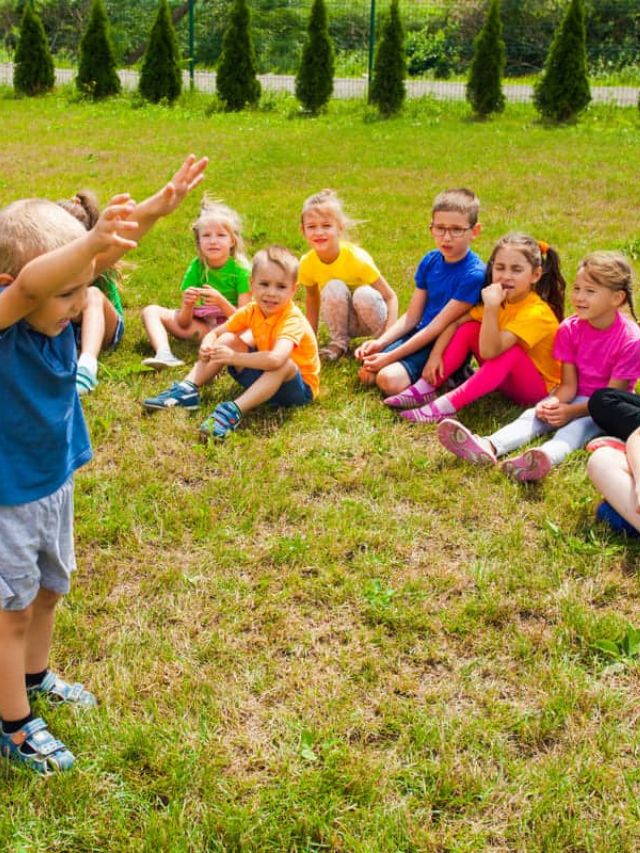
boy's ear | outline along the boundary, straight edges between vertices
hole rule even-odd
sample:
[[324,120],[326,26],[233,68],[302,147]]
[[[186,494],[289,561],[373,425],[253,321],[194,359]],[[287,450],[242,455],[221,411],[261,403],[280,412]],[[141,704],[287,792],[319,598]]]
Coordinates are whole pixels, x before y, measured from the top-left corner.
[[471,238],[474,239],[479,235],[482,229],[482,227],[481,223],[477,222],[473,227],[470,233],[471,234]]
[[0,273],[0,286],[5,286],[12,283],[14,281],[14,277],[8,274],[2,273]]

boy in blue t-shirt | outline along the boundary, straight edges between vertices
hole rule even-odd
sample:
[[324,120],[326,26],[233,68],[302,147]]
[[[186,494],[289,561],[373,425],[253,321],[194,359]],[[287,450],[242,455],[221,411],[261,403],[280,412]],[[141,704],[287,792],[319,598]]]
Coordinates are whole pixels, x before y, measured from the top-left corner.
[[91,231],[58,205],[41,199],[20,200],[0,210],[0,382],[10,406],[5,406],[0,437],[0,750],[2,755],[44,774],[71,768],[75,756],[50,733],[45,722],[31,714],[30,698],[36,696],[93,707],[96,698],[79,684],[69,684],[47,669],[56,604],[68,590],[75,561],[73,542],[73,472],[92,457],[89,438],[76,388],[76,347],[71,320],[85,308],[88,286],[102,270],[110,267],[160,217],[170,213],[191,189],[200,183],[207,161],[189,157],[168,185],[138,206],[125,194],[114,197]]
[[485,264],[469,247],[482,228],[478,222],[479,202],[475,194],[467,189],[454,189],[441,192],[434,201],[430,229],[437,247],[425,255],[418,267],[415,276],[416,287],[406,312],[379,337],[365,342],[356,351],[354,356],[363,362],[358,376],[366,384],[376,384],[386,395],[395,395],[405,390],[420,377],[436,339],[449,324],[463,316],[480,298],[480,291],[485,281]]

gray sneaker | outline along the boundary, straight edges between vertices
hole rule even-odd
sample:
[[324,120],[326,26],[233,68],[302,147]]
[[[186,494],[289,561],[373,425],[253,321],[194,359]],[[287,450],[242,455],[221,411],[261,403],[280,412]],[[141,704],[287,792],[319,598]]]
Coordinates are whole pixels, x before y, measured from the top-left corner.
[[190,410],[197,410],[200,406],[200,397],[197,389],[190,387],[186,387],[180,383],[173,383],[172,387],[154,397],[146,398],[142,404],[144,408],[151,410],[170,409],[168,408],[180,407]]
[[144,359],[141,363],[146,366],[151,367],[155,370],[159,371],[168,368],[184,366],[184,362],[176,357],[172,354],[167,355],[158,355]]

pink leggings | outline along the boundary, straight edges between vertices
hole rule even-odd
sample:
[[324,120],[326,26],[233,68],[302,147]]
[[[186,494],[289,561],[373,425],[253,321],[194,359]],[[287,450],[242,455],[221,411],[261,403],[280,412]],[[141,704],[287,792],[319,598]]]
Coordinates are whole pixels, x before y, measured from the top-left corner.
[[480,322],[471,321],[463,324],[458,328],[443,354],[444,376],[443,381],[456,371],[464,362],[469,353],[473,353],[478,361],[480,367],[473,376],[447,395],[454,408],[458,410],[497,389],[510,399],[521,405],[530,406],[544,398],[549,393],[542,376],[531,359],[519,345],[515,344],[495,358],[484,360],[479,354],[479,346]]

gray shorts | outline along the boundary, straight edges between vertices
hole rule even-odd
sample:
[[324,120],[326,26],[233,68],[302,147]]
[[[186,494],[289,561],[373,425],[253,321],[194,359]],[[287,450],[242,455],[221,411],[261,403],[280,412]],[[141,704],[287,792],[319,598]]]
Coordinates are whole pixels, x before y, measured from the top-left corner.
[[62,595],[69,591],[71,573],[76,567],[73,539],[73,479],[69,478],[56,492],[39,500],[15,506],[0,506],[0,609],[14,611],[24,610],[32,603],[41,587]]

